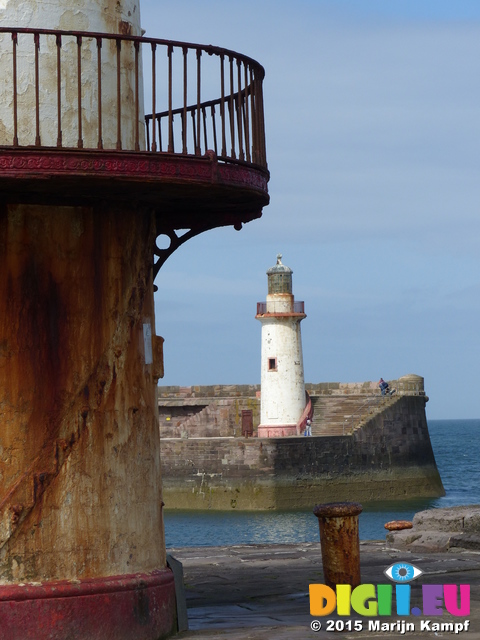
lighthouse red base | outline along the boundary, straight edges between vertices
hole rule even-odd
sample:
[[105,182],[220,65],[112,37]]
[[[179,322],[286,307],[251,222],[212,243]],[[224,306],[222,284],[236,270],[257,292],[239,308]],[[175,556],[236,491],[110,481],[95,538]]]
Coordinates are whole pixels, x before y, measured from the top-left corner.
[[176,617],[175,590],[173,574],[168,568],[145,574],[126,575],[86,580],[6,585],[0,587],[0,621],[1,637],[10,640],[158,640],[169,637],[176,631]]
[[297,424],[289,425],[259,425],[258,430],[258,438],[269,438],[290,437],[300,435],[297,428]]

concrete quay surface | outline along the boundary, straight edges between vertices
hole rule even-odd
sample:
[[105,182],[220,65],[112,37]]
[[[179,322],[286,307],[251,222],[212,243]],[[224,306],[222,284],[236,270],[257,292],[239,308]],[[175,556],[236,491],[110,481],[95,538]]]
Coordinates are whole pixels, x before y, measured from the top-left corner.
[[[451,616],[445,609],[442,616],[400,616],[368,618],[354,614],[348,618],[334,614],[318,619],[322,624],[322,630],[313,631],[310,624],[316,619],[309,614],[308,584],[323,583],[323,576],[320,543],[181,548],[169,549],[170,553],[183,564],[184,579],[190,629],[175,636],[181,640],[193,639],[230,640],[293,640],[383,638],[464,638],[468,640],[480,640],[480,552],[460,551],[441,553],[414,552],[389,548],[384,541],[364,541],[360,543],[362,583],[383,584],[390,582],[382,572],[397,561],[409,563],[422,570],[424,574],[412,582],[412,606],[421,606],[421,584],[471,584],[471,615],[464,617]],[[327,631],[327,621],[362,621],[362,631],[349,630],[346,625],[343,631]],[[433,623],[464,623],[469,620],[468,630],[451,631],[432,628]],[[369,629],[369,620],[377,620],[382,624],[394,624],[387,630]],[[402,626],[396,626],[397,620],[413,623],[415,629],[402,631]],[[421,629],[422,620],[431,620],[430,628]]]

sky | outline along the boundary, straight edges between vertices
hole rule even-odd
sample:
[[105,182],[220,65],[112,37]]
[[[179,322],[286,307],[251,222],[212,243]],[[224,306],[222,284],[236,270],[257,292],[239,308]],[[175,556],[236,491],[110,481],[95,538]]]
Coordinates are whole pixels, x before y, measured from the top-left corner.
[[275,264],[277,252],[292,270],[295,300],[304,300],[307,318],[301,323],[306,382],[355,382],[397,378],[410,372],[424,377],[429,419],[479,418],[480,304],[480,2],[476,0],[295,0],[141,0],[142,22],[148,36],[223,46],[253,57],[266,68],[264,91],[270,202],[260,219],[247,224],[240,233],[230,228],[215,229],[187,242],[168,259],[157,277],[155,300],[157,333],[165,338],[165,375],[161,385],[253,384],[260,382],[260,323],[254,319],[257,302],[266,300],[268,268]]

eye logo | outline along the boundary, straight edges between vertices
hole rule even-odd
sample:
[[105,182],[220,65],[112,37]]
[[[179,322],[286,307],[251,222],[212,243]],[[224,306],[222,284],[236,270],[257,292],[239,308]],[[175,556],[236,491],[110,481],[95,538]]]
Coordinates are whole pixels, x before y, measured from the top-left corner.
[[398,562],[400,563],[395,563],[388,567],[383,573],[391,580],[398,583],[405,583],[409,582],[418,577],[424,572],[409,563],[402,562]]

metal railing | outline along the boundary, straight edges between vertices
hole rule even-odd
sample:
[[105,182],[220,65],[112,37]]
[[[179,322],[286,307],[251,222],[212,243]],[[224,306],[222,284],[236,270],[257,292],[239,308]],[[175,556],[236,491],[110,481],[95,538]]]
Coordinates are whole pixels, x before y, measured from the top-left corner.
[[[0,140],[0,146],[26,147],[55,147],[61,149],[110,149],[197,156],[213,151],[221,161],[251,164],[266,168],[265,136],[262,87],[264,68],[251,58],[223,48],[136,36],[77,31],[0,27],[0,52],[3,74],[0,107],[2,123],[7,124],[8,140]],[[151,112],[144,116],[143,101],[151,105]],[[28,70],[29,80],[25,82],[25,70]]]
[[308,419],[312,420],[313,414],[312,401],[307,391],[305,392],[306,400],[306,405],[304,410],[297,423],[296,428],[296,434],[301,435],[305,431],[306,423]]
[[267,302],[257,302],[257,315],[274,314],[286,314],[291,313],[300,314],[304,314],[304,301],[293,302],[293,307],[288,308],[288,303],[281,301],[271,301]]
[[343,428],[343,436],[347,430],[353,431],[354,427],[354,422],[360,422],[365,414],[374,404],[378,405],[384,396],[378,395],[372,395],[365,400],[365,401],[354,413],[344,417]]
[[343,432],[344,436],[347,431],[353,432],[355,430],[356,426],[360,424],[364,418],[369,412],[373,406],[379,406],[389,400],[398,396],[392,395],[371,394],[365,401],[354,413],[344,417],[343,428]]

